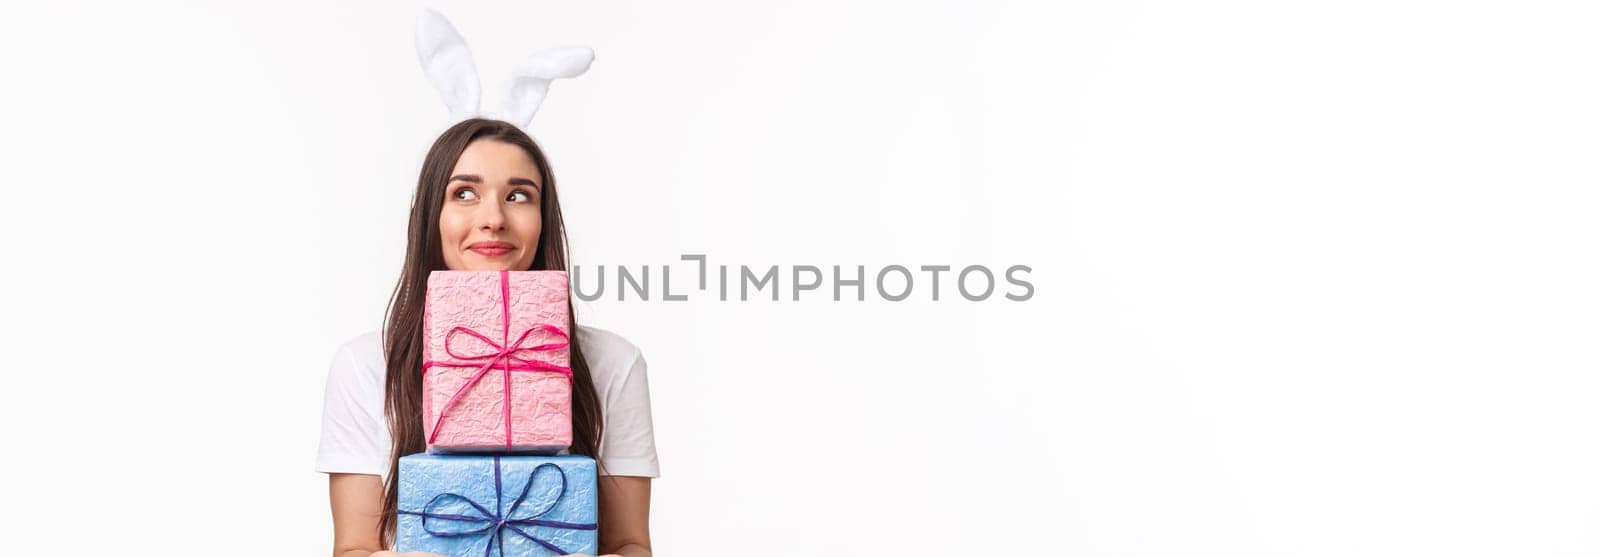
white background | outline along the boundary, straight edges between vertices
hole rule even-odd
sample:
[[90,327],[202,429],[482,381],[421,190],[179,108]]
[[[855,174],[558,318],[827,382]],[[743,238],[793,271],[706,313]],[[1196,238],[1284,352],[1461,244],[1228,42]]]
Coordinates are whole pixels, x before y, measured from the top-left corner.
[[[658,265],[706,252],[714,265],[1031,265],[1032,300],[964,302],[945,283],[937,303],[920,284],[912,301],[721,302],[704,295],[679,303],[604,300],[579,306],[579,320],[625,334],[649,358],[662,477],[655,482],[652,531],[658,555],[1593,555],[1600,552],[1598,283],[1600,13],[1588,2],[712,2],[536,3],[439,5],[470,41],[492,105],[505,72],[523,55],[551,45],[590,44],[599,54],[588,76],[555,84],[532,129],[554,163],[579,265]],[[5,187],[3,526],[6,553],[320,555],[331,547],[325,476],[312,472],[324,376],[336,345],[377,326],[400,268],[409,198],[428,143],[452,122],[414,61],[415,2],[277,2],[240,6],[145,2],[9,5],[0,19],[0,149]]]

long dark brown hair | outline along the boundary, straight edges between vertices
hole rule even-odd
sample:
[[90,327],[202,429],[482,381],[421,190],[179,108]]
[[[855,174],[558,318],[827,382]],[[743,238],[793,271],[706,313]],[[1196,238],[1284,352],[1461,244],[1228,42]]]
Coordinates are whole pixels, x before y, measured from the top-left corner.
[[[554,176],[542,151],[526,133],[506,122],[484,119],[470,119],[450,127],[437,138],[424,159],[411,209],[406,252],[402,270],[385,316],[384,345],[387,372],[385,412],[393,442],[379,529],[385,547],[392,546],[395,537],[398,495],[398,457],[425,451],[421,402],[422,398],[423,318],[427,279],[431,271],[446,269],[438,224],[450,173],[468,144],[479,139],[491,139],[523,148],[531,158],[540,173],[542,226],[537,254],[528,270],[567,270],[566,238]],[[570,366],[573,372],[572,405],[573,445],[568,449],[571,454],[597,456],[603,424],[598,398],[576,331],[577,323],[569,305],[569,317],[575,331],[570,336]]]

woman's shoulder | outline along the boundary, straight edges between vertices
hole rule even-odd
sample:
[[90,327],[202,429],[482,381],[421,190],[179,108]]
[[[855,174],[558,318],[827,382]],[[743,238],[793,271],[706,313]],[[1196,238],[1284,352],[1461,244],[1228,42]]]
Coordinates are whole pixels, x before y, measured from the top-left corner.
[[583,352],[584,359],[597,381],[613,375],[624,374],[633,367],[635,363],[643,358],[641,350],[634,344],[619,334],[609,330],[579,324],[577,328],[577,338]]
[[335,352],[336,365],[340,359],[346,360],[348,364],[353,364],[369,374],[376,373],[380,378],[384,373],[383,341],[380,329],[375,329],[355,336],[342,343]]
[[355,336],[347,340],[340,346],[339,350],[347,350],[357,355],[370,354],[375,353],[381,356],[382,352],[382,335],[380,329],[374,329]]

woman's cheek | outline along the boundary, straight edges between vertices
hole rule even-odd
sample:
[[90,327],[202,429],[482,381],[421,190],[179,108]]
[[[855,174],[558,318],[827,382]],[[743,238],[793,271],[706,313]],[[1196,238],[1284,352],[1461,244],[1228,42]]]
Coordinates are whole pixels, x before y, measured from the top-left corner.
[[458,242],[464,239],[466,228],[464,219],[460,212],[447,208],[441,213],[440,222],[441,233],[447,242]]
[[531,246],[537,246],[540,236],[542,224],[540,215],[535,208],[530,215],[525,216],[519,229],[523,231],[521,238],[526,245]]
[[524,261],[518,261],[519,268],[529,269],[539,250],[539,246],[541,230],[541,220],[539,215],[536,211],[520,228],[522,232],[520,239],[524,247]]

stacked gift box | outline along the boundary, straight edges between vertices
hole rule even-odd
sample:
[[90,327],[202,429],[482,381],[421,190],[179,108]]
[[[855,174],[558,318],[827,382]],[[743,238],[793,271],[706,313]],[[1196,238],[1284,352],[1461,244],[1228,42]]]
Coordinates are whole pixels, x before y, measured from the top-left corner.
[[571,333],[567,275],[558,271],[434,271],[429,275],[425,304],[422,415],[427,452],[399,458],[399,508],[395,549],[455,556],[477,555],[542,556],[597,552],[598,493],[595,460],[583,455],[556,455],[572,443],[571,410],[572,376],[568,346]]

